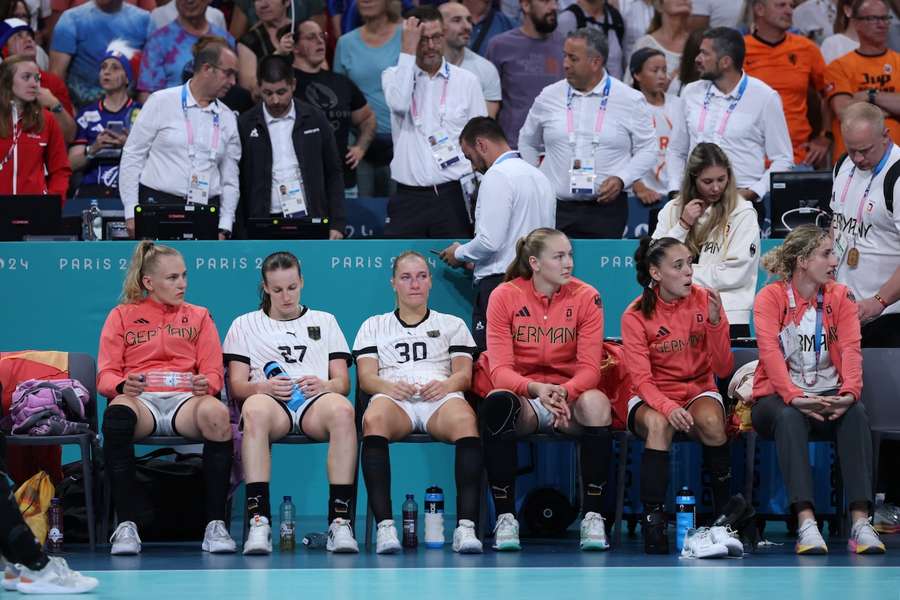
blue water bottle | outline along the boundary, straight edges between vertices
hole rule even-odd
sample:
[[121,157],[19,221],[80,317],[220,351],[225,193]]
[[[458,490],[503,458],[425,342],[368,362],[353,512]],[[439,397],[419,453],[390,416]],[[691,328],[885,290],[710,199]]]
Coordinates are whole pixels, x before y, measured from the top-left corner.
[[[295,383],[292,386],[291,400],[287,403],[287,406],[292,412],[297,410],[305,402],[305,397],[302,391]],[[279,376],[287,376],[283,368],[275,361],[271,361],[266,363],[263,369],[267,379],[270,379]]]
[[687,486],[683,486],[676,495],[676,547],[678,551],[682,550],[685,538],[689,529],[696,528],[696,500],[693,492]]

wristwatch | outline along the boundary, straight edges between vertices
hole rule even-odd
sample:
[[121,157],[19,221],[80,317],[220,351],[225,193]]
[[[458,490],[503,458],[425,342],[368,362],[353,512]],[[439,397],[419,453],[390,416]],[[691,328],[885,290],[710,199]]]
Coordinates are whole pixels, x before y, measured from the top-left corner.
[[63,103],[58,103],[49,109],[52,113],[57,114],[61,113],[62,112],[64,108],[62,104]]
[[91,159],[93,158],[93,148],[91,144],[89,144],[85,146],[85,150],[84,150],[86,158]]
[[876,104],[875,100],[878,90],[874,88],[872,88],[867,91],[868,95],[868,103],[872,104]]

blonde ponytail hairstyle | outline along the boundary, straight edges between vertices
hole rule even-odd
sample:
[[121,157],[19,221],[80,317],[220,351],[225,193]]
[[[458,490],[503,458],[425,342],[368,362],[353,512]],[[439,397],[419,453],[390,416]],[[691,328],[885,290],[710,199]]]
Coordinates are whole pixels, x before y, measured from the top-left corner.
[[120,299],[120,303],[125,304],[140,302],[147,294],[147,290],[144,286],[142,280],[143,276],[155,270],[159,257],[164,256],[174,256],[181,257],[180,252],[170,247],[158,244],[149,240],[143,240],[137,244],[133,253],[129,268],[126,274]]
[[506,270],[504,281],[510,281],[518,278],[531,279],[533,273],[529,260],[531,256],[538,257],[545,247],[548,238],[555,236],[564,236],[564,233],[556,229],[542,227],[534,230],[517,240],[515,257]]
[[812,225],[803,225],[794,229],[787,235],[782,244],[767,252],[761,259],[761,267],[771,276],[776,276],[788,281],[792,276],[800,259],[810,257],[824,239],[830,238],[831,234],[829,230]]

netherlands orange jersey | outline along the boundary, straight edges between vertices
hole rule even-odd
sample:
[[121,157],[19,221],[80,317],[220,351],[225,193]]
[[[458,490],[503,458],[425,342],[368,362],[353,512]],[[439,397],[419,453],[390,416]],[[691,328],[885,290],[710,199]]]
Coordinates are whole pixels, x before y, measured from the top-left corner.
[[806,150],[801,146],[809,141],[813,133],[807,114],[808,106],[807,93],[810,85],[819,93],[824,92],[826,66],[821,52],[814,42],[802,36],[789,33],[780,43],[771,44],[753,35],[745,36],[746,53],[744,68],[747,73],[763,81],[778,92],[781,98],[793,148],[795,163],[800,163],[806,157]]
[[600,369],[603,356],[603,310],[600,295],[594,287],[574,278],[550,298],[536,291],[530,279],[518,278],[498,286],[490,296],[487,313],[487,351],[480,356],[476,369],[475,392],[483,396],[492,389],[507,389],[528,398],[527,386],[531,382],[559,384],[566,388],[568,401],[573,404],[584,391],[597,388],[600,382]]
[[621,326],[625,353],[625,361],[637,395],[654,409],[668,417],[672,412],[704,392],[718,390],[713,376],[728,377],[733,369],[733,357],[730,346],[729,325],[723,309],[718,325],[711,325],[708,320],[708,291],[704,288],[694,285],[688,297],[668,303],[658,297],[653,317],[647,320],[633,302],[622,316]]
[[[98,392],[110,399],[121,393],[117,389],[129,373],[145,373],[153,371],[187,372],[205,375],[209,384],[209,393],[215,395],[222,389],[224,378],[222,347],[216,327],[207,309],[186,303],[176,306],[164,305],[147,298],[137,303],[121,304],[111,310],[102,329],[98,357]],[[145,391],[157,391],[149,386]]]
[[[833,97],[841,94],[852,95],[860,91],[872,89],[893,93],[898,92],[898,80],[900,80],[900,54],[889,49],[877,56],[865,56],[856,51],[852,51],[829,64],[826,69],[826,97],[830,103]],[[835,161],[846,151],[840,129],[840,122],[834,114],[832,127],[835,138],[833,157]],[[886,115],[885,124],[894,143],[900,143],[900,120],[890,115]]]

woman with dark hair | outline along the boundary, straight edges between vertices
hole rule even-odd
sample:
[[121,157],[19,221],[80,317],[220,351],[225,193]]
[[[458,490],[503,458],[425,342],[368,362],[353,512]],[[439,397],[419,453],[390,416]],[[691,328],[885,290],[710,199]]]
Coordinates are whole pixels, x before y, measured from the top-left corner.
[[673,112],[680,112],[680,98],[665,93],[669,83],[666,58],[662,51],[651,48],[640,48],[631,57],[629,69],[633,82],[633,87],[643,93],[650,108],[658,146],[657,161],[652,170],[633,184],[633,192],[644,205],[653,205],[660,201],[667,192],[667,183],[661,179],[665,172],[665,160],[666,150],[673,126],[672,117]]
[[0,195],[60,195],[64,200],[71,174],[63,133],[50,111],[42,108],[38,99],[41,77],[38,65],[32,59],[16,56],[0,64]]
[[231,397],[241,406],[242,454],[250,529],[244,545],[243,554],[268,554],[272,553],[269,489],[271,454],[269,444],[291,433],[300,433],[319,441],[329,441],[328,466],[329,491],[328,516],[329,532],[326,549],[331,552],[356,553],[358,548],[350,523],[355,513],[353,486],[357,462],[357,440],[353,408],[348,399],[351,355],[342,332],[333,314],[310,309],[300,303],[304,281],[298,259],[290,252],[275,252],[262,262],[259,310],[239,316],[228,329],[223,348]]
[[768,252],[762,259],[764,270],[782,279],[765,286],[756,297],[754,316],[759,349],[759,361],[754,378],[752,418],[754,429],[762,436],[775,441],[781,473],[788,492],[791,510],[797,515],[799,527],[795,550],[797,554],[825,554],[828,550],[815,521],[812,472],[809,464],[808,443],[811,434],[835,440],[852,526],[848,547],[849,551],[858,554],[884,553],[886,549],[871,524],[873,460],[870,431],[865,408],[859,401],[862,385],[862,361],[860,324],[855,299],[847,287],[834,281],[838,260],[829,231],[806,224],[791,231],[781,245]]
[[654,13],[646,34],[635,41],[635,51],[644,48],[651,48],[659,51],[664,54],[668,75],[667,90],[676,95],[680,88],[680,84],[677,80],[682,55],[690,33],[687,23],[691,13],[691,0],[654,0]]
[[[714,378],[731,375],[733,360],[728,333],[728,322],[719,293],[692,284],[693,254],[682,241],[669,237],[654,240],[644,236],[635,255],[636,277],[644,292],[624,311],[621,324],[626,365],[637,394],[628,402],[627,428],[646,442],[640,469],[640,498],[645,510],[642,526],[645,550],[649,554],[664,554],[669,552],[664,507],[669,477],[669,450],[676,432],[685,433],[702,444],[705,467],[710,472],[714,514],[720,515],[730,495],[730,451],[725,426],[725,407]],[[741,555],[743,545],[720,528],[712,528],[684,547],[691,556],[708,557],[730,553],[731,548]]]
[[679,195],[664,206],[659,215],[653,238],[672,237],[684,242],[696,260],[693,266],[693,277],[697,284],[720,292],[730,325],[731,338],[750,336],[749,324],[758,275],[760,234],[756,211],[752,203],[737,193],[734,175],[729,159],[717,144],[703,142],[697,145],[688,158]]
[[457,491],[457,523],[453,537],[453,552],[482,553],[482,543],[476,536],[474,524],[478,517],[482,470],[482,450],[474,411],[463,394],[471,387],[472,357],[476,351],[475,343],[465,323],[458,317],[430,310],[428,302],[432,279],[427,260],[417,252],[405,251],[394,260],[391,283],[396,295],[397,308],[393,311],[370,317],[361,326],[353,346],[360,388],[372,396],[362,418],[362,471],[376,525],[376,554],[391,554],[401,551],[392,513],[389,442],[403,439],[413,432],[427,433],[436,439],[455,445],[455,476]]
[[685,86],[699,79],[699,75],[696,60],[700,50],[700,46],[704,30],[698,29],[691,32],[685,44],[681,57],[678,69],[678,73],[670,85],[671,91],[680,97],[681,93]]
[[238,40],[237,51],[239,62],[239,73],[238,82],[240,86],[252,92],[257,89],[257,67],[260,60],[272,54],[280,54],[290,59],[294,45],[294,41],[291,29],[291,18],[288,13],[292,0],[254,0],[253,4],[259,21],[253,26]]
[[609,549],[601,509],[611,456],[611,400],[600,388],[603,357],[603,304],[596,289],[572,276],[574,261],[571,242],[562,231],[540,227],[517,241],[515,258],[506,271],[505,280],[490,296],[487,313],[487,351],[480,356],[476,369],[475,392],[484,398],[478,412],[485,442],[485,463],[497,517],[494,548],[500,551],[520,550],[519,529],[515,508],[515,480],[517,472],[517,437],[537,432],[559,433],[578,438],[582,487],[580,541],[582,551]]

